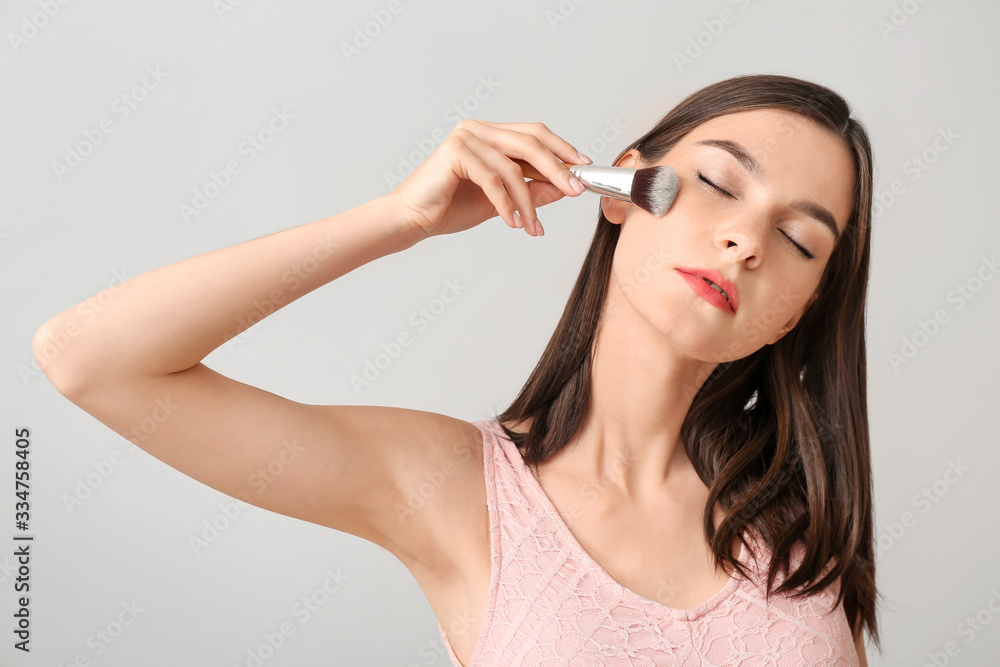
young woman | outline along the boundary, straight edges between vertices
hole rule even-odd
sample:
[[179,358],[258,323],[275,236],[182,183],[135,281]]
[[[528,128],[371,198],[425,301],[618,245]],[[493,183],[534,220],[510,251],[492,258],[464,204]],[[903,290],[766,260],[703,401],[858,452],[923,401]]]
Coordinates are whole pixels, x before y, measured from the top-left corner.
[[[544,234],[535,209],[584,191],[563,165],[590,161],[544,125],[463,121],[403,183],[385,195],[340,214],[156,269],[117,286],[100,315],[84,320],[73,307],[45,323],[34,336],[35,353],[54,386],[71,401],[172,467],[226,494],[244,499],[252,473],[280,455],[282,440],[297,439],[302,457],[249,503],[355,535],[388,549],[414,574],[435,612],[451,658],[458,665],[510,665],[865,664],[863,630],[878,643],[865,363],[864,314],[869,264],[872,163],[867,135],[842,98],[825,87],[784,76],[746,76],[714,84],[688,97],[618,156],[618,167],[674,166],[681,189],[667,215],[658,218],[628,202],[603,197],[593,242],[561,320],[540,361],[511,407],[494,419],[469,422],[439,414],[387,407],[300,404],[222,376],[200,361],[262,314],[271,312],[376,258],[402,251],[431,236],[462,232],[496,216],[534,237]],[[442,474],[447,481],[414,510],[407,500],[428,475]],[[176,408],[153,429],[136,430],[167,397]],[[295,281],[283,280],[289,268],[311,257],[316,268]],[[516,160],[528,162],[551,181],[526,181]]]

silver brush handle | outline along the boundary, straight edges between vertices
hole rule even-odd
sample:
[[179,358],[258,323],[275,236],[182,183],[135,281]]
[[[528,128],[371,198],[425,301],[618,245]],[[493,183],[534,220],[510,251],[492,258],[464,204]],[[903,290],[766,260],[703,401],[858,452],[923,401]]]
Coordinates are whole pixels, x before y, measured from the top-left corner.
[[[638,169],[634,168],[592,165],[571,165],[563,163],[570,173],[581,181],[588,190],[604,196],[631,202],[631,193],[634,177]],[[529,178],[550,182],[548,177],[542,174],[528,162],[518,158],[511,159],[521,167],[523,175]]]
[[598,194],[626,201],[631,201],[631,191],[637,168],[633,168],[591,165],[571,165],[568,170],[582,182],[587,189]]

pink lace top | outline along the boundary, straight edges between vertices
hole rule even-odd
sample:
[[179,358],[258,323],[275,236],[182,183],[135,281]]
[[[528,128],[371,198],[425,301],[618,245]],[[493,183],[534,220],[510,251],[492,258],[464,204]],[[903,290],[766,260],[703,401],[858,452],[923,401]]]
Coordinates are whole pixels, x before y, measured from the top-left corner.
[[[524,462],[519,451],[495,419],[473,422],[483,434],[485,479],[490,528],[492,566],[486,612],[468,667],[565,666],[629,667],[634,666],[727,665],[782,666],[819,665],[858,666],[859,661],[842,605],[833,609],[840,582],[806,599],[775,596],[766,604],[760,578],[743,579],[737,571],[723,589],[694,609],[671,608],[646,598],[617,583],[581,546]],[[743,546],[739,558],[755,574],[766,573],[767,553],[748,532],[746,536],[761,560],[751,568]],[[437,625],[455,667],[462,667],[441,624]],[[801,561],[801,541],[791,555],[793,567]]]

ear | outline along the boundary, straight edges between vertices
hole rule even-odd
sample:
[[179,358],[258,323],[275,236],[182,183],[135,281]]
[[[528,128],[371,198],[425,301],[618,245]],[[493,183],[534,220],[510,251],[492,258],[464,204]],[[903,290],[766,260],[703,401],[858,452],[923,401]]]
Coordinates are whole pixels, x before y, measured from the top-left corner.
[[[629,202],[609,197],[601,197],[601,203],[602,211],[606,218],[614,224],[623,224],[628,207],[633,205]],[[638,161],[640,156],[639,152],[635,149],[629,149],[613,166],[619,167],[635,168],[640,165]]]
[[772,345],[782,338],[786,333],[794,328],[804,313],[809,307],[818,297],[819,294],[817,290],[809,299],[789,320],[784,326],[767,344]]

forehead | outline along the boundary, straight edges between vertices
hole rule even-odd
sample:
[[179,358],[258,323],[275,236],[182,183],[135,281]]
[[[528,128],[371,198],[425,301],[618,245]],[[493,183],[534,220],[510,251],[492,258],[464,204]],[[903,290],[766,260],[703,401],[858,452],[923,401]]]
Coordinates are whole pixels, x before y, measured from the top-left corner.
[[698,144],[703,140],[724,140],[739,144],[760,163],[764,178],[761,186],[783,196],[815,200],[833,213],[842,232],[853,206],[855,174],[852,154],[842,139],[801,114],[778,109],[761,109],[728,114],[710,119],[692,130],[679,141],[665,158],[667,162],[682,156],[686,159],[710,160],[714,163],[725,164],[729,161],[739,170],[737,161],[720,148]]

